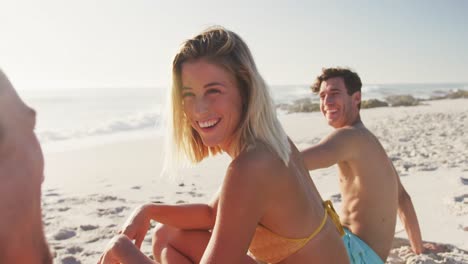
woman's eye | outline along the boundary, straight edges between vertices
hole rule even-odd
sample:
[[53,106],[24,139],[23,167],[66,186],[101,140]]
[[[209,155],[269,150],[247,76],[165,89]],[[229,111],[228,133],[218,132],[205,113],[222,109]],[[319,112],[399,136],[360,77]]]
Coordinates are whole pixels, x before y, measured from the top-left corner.
[[188,92],[184,92],[186,93],[182,93],[182,98],[185,98],[194,96],[194,93]]
[[210,89],[205,93],[209,94],[213,94],[220,93],[220,90],[216,89]]

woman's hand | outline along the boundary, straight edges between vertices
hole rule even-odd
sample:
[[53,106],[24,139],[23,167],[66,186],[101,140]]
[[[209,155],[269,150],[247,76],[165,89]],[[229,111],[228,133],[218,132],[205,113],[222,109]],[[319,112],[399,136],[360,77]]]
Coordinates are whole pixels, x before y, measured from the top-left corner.
[[137,248],[140,249],[145,236],[148,231],[150,227],[150,220],[151,220],[148,216],[146,209],[148,205],[145,204],[140,206],[134,210],[132,214],[127,220],[123,226],[119,233],[127,236],[130,240],[134,240]]

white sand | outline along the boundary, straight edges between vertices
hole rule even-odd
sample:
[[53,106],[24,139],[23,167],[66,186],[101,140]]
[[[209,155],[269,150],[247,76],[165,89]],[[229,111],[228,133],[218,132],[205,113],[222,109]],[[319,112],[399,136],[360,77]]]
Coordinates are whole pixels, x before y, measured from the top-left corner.
[[[182,171],[186,178],[181,182],[162,181],[159,177],[163,157],[161,138],[155,136],[104,143],[98,146],[86,146],[63,152],[46,152],[46,180],[43,186],[43,213],[48,241],[56,256],[55,263],[96,263],[106,244],[133,209],[142,202],[155,201],[167,203],[207,202],[214,193],[222,180],[229,159],[225,156],[214,157],[194,168]],[[402,183],[410,194],[417,211],[424,240],[447,244],[445,252],[416,256],[410,252],[403,227],[398,222],[394,248],[387,263],[468,263],[468,99],[429,101],[427,105],[412,107],[367,109],[361,111],[362,121],[379,138],[389,154],[401,176]],[[291,138],[301,150],[317,142],[331,130],[319,113],[300,113],[282,116],[281,120]],[[310,172],[324,199],[333,199],[339,209],[341,205],[335,167]],[[151,236],[149,232],[141,249],[149,255],[151,251]]]

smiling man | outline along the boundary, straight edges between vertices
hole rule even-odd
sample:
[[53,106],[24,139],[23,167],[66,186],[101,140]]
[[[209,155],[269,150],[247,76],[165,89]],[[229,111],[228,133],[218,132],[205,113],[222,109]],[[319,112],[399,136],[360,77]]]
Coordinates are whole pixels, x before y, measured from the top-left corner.
[[302,152],[306,167],[310,170],[328,167],[337,163],[340,186],[343,202],[342,206],[341,221],[347,232],[343,238],[351,263],[382,263],[386,260],[392,245],[395,229],[397,212],[406,229],[413,251],[418,254],[422,252],[422,241],[417,217],[410,197],[403,187],[391,161],[377,138],[365,127],[360,118],[361,88],[362,84],[358,74],[347,69],[339,68],[323,69],[322,75],[318,76],[312,90],[320,95],[320,109],[326,120],[335,130],[318,144],[307,149]]
[[0,263],[15,263],[48,264],[53,263],[43,232],[41,208],[41,184],[44,178],[43,174],[44,164],[41,148],[34,133],[35,119],[35,111],[28,107],[19,97],[5,75],[0,69]]

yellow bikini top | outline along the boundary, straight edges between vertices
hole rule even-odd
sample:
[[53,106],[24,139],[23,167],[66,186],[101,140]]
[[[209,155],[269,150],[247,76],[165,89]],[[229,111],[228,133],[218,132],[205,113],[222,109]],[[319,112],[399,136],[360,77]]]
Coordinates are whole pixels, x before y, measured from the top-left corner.
[[328,200],[323,202],[325,213],[321,223],[318,227],[312,234],[305,238],[296,239],[283,237],[273,232],[260,224],[257,226],[256,231],[250,245],[249,250],[256,259],[269,263],[278,263],[299,250],[321,231],[326,222],[328,214],[334,223],[342,237],[345,234],[340,222],[339,217],[335,211],[331,202]]

